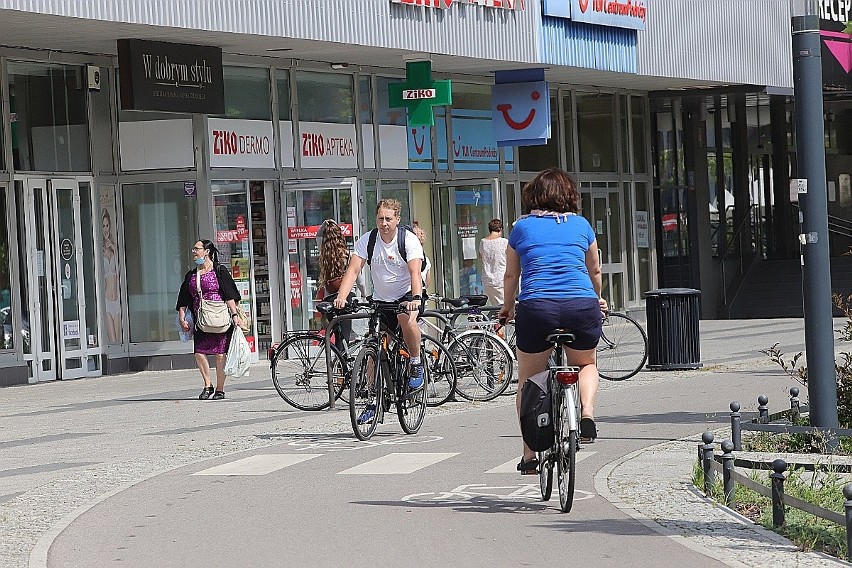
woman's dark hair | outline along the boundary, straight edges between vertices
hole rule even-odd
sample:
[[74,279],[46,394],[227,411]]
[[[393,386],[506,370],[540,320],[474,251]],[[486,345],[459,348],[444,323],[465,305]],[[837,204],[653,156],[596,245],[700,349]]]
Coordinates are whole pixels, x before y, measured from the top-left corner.
[[210,258],[213,263],[214,267],[218,267],[219,263],[218,256],[219,252],[216,246],[209,240],[203,239],[199,239],[203,246],[207,251]]
[[536,209],[561,213],[577,213],[579,209],[580,196],[575,183],[564,170],[557,168],[551,168],[541,172],[523,187],[521,198],[523,213],[527,214]]
[[501,232],[503,229],[503,222],[499,219],[495,218],[490,221],[488,225],[489,232]]

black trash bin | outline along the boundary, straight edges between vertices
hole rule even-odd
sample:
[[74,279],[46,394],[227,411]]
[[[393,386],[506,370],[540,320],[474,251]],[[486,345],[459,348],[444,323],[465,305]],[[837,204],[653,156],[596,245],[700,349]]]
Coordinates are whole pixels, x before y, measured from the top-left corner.
[[645,292],[646,306],[648,344],[649,348],[647,368],[654,370],[668,370],[693,369],[701,367],[699,335],[699,290],[684,288],[665,288]]

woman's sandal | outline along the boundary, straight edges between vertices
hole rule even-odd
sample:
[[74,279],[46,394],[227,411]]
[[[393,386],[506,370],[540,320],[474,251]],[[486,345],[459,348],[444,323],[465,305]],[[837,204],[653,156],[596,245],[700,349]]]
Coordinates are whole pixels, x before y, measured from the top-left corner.
[[538,474],[539,462],[537,458],[533,458],[529,461],[525,461],[523,457],[522,457],[517,467],[518,471],[520,471],[522,475],[533,475]]
[[205,387],[199,395],[198,399],[201,400],[206,400],[210,398],[214,393],[214,389],[215,390],[213,386],[208,386],[210,387]]
[[582,417],[580,423],[580,442],[585,443],[593,443],[597,436],[596,425],[594,419],[587,417]]

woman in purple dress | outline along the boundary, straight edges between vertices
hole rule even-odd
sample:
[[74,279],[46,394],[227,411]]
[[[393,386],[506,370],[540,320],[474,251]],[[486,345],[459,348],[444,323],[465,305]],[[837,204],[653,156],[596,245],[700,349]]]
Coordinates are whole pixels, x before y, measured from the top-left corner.
[[[229,270],[218,262],[218,250],[210,240],[198,240],[192,248],[193,258],[197,267],[187,273],[180,290],[176,306],[181,327],[185,331],[189,331],[190,327],[186,317],[186,309],[190,310],[196,322],[200,301],[197,286],[196,273],[199,277],[202,293],[205,300],[224,301],[231,315],[232,326],[225,333],[209,333],[194,329],[194,351],[196,362],[204,382],[204,388],[199,396],[200,400],[225,398],[224,389],[225,375],[224,371],[225,355],[228,349],[233,329],[241,324],[237,311],[236,303],[241,297]],[[212,385],[207,355],[214,355],[217,379],[215,390]]]

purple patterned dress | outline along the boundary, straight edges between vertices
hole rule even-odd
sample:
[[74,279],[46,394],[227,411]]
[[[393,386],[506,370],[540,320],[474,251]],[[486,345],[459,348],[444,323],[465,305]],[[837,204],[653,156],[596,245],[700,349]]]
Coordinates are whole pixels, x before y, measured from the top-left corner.
[[[194,339],[194,352],[204,354],[226,354],[232,333],[231,329],[223,333],[209,333],[200,331],[196,328],[193,335]],[[211,270],[200,277],[202,292],[205,300],[222,300],[217,277],[215,271]],[[196,278],[192,277],[189,282],[189,289],[193,299],[193,313],[197,315],[200,304],[200,300],[196,286]]]

